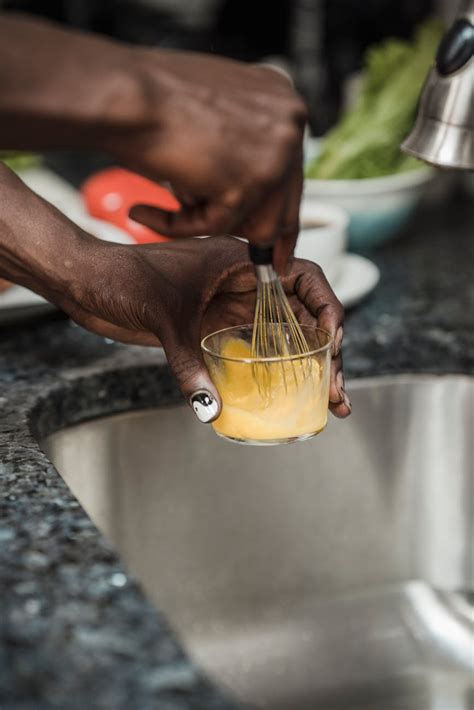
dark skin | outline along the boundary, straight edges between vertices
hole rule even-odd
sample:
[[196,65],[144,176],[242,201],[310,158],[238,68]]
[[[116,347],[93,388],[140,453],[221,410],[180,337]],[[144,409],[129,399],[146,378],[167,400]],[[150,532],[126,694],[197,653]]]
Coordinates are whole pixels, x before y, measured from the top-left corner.
[[[296,240],[302,184],[302,139],[306,112],[303,103],[283,76],[268,69],[200,55],[129,47],[22,18],[0,19],[0,149],[82,147],[106,150],[129,167],[156,180],[168,181],[184,207],[174,216],[147,206],[135,206],[132,217],[180,241],[162,245],[125,246],[102,243],[81,230],[30,191],[5,168],[0,168],[0,193],[2,200],[0,240],[0,276],[33,289],[64,309],[74,320],[92,331],[126,342],[163,346],[185,397],[205,388],[220,401],[201,358],[199,342],[202,335],[225,326],[252,321],[255,298],[255,277],[245,244],[222,234],[235,233],[256,244],[275,244],[275,266],[284,277],[284,283],[300,321],[326,328],[335,338],[330,396],[332,412],[341,417],[350,413],[350,404],[343,388],[341,353],[343,311],[318,266],[290,258]],[[215,239],[187,241],[186,237],[209,234]]]

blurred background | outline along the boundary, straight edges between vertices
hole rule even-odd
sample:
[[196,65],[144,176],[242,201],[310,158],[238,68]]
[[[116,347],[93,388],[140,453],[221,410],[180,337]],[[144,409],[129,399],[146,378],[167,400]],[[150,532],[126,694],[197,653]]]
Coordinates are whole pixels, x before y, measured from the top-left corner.
[[317,135],[323,134],[336,120],[343,104],[345,84],[350,77],[361,68],[366,48],[388,36],[411,38],[415,26],[433,14],[449,19],[457,4],[449,0],[290,0],[140,0],[0,0],[0,8],[26,12],[54,19],[65,24],[101,33],[132,43],[213,53],[251,62],[271,60],[287,68],[309,105],[311,129]]
[[[472,193],[473,177],[447,170],[439,171],[401,152],[400,145],[413,128],[420,92],[444,31],[456,13],[457,3],[448,0],[298,0],[85,0],[0,0],[0,12],[21,11],[138,45],[204,52],[245,61],[270,63],[287,71],[309,106],[309,123],[305,147],[305,173],[306,179],[304,207],[309,206],[310,222],[325,223],[326,215],[316,211],[316,204],[343,210],[348,217],[347,242],[350,251],[364,254],[398,235],[422,200],[443,198],[459,188]],[[128,219],[128,210],[122,209],[121,216],[96,206],[99,200],[106,203],[107,197],[118,189],[106,175],[87,192],[83,184],[93,174],[115,165],[108,156],[87,152],[60,151],[42,156],[42,164],[81,191],[89,214],[116,225],[140,242],[154,240],[154,236]],[[305,251],[302,238],[297,254],[326,266],[325,255],[315,249],[314,237]],[[44,176],[32,175],[28,185],[50,200]],[[6,156],[14,169],[25,168],[24,156]],[[133,204],[131,185],[127,184],[121,203]],[[134,201],[148,201],[141,192]]]

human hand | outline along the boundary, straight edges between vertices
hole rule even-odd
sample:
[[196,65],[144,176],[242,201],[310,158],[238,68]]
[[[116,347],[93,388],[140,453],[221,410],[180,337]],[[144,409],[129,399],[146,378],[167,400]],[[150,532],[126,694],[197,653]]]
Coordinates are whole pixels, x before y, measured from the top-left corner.
[[[197,394],[207,393],[211,402],[209,421],[217,416],[220,408],[220,399],[202,359],[200,344],[202,337],[224,327],[252,322],[255,306],[256,284],[253,266],[248,261],[246,244],[230,237],[202,240],[190,239],[167,244],[150,244],[138,246],[125,246],[98,242],[93,248],[93,256],[75,293],[63,296],[60,305],[74,320],[90,330],[120,341],[145,345],[162,345],[179,386],[189,404]],[[311,262],[297,259],[292,261],[290,270],[283,283],[296,314],[302,324],[321,327],[332,335],[336,343],[331,367],[330,408],[336,416],[345,417],[350,413],[350,403],[344,388],[341,351],[343,311],[319,267]]]
[[305,105],[286,77],[268,67],[245,64],[221,58],[182,52],[139,49],[131,52],[130,71],[144,98],[138,105],[136,126],[125,132],[111,132],[103,146],[129,167],[155,180],[169,182],[183,208],[178,212],[166,212],[151,206],[139,205],[131,209],[132,218],[161,233],[174,238],[208,235],[233,234],[247,238],[251,243],[261,245],[275,244],[275,266],[281,274],[296,242],[299,226],[299,208],[303,184],[302,161],[302,145],[306,114]]
[[[221,402],[201,357],[200,341],[203,336],[224,327],[252,322],[255,307],[256,281],[253,265],[248,261],[247,244],[232,237],[181,240],[176,242],[128,246],[100,241],[83,231],[52,206],[33,193],[8,169],[0,165],[0,194],[3,200],[3,229],[0,233],[0,277],[30,288],[60,307],[81,325],[102,335],[125,342],[164,347],[172,370],[185,397],[190,401],[197,391],[207,391],[214,398],[216,415]],[[338,416],[348,416],[351,407],[344,392],[341,351],[343,310],[318,266],[308,261],[295,259],[291,263],[291,268],[282,281],[296,315],[303,324],[320,326],[332,335],[335,345],[331,373],[330,396],[332,411]]]
[[251,65],[209,55],[130,46],[28,17],[8,16],[0,24],[0,140],[4,149],[86,148],[107,151],[134,170],[157,181],[168,181],[182,204],[181,212],[170,214],[145,206],[134,209],[133,218],[172,237],[232,234],[248,238],[251,243],[265,246],[275,243],[275,266],[281,274],[296,242],[302,184],[302,145],[307,109],[285,75],[266,66]]

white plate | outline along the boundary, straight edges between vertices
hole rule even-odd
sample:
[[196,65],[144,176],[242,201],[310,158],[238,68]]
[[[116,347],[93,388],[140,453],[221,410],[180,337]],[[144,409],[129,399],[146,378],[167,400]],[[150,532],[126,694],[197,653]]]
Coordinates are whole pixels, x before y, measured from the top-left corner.
[[335,282],[331,284],[338,298],[345,308],[350,308],[358,303],[374,290],[380,278],[380,273],[378,267],[367,258],[349,253],[342,257],[343,262],[341,268],[340,274]]

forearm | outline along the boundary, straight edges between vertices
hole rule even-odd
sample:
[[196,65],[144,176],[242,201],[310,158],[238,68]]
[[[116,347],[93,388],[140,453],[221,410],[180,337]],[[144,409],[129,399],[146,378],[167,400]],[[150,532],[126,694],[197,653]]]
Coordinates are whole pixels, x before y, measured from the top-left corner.
[[78,290],[81,276],[87,268],[88,260],[96,245],[97,240],[83,232],[53,207],[28,189],[17,176],[0,163],[0,277],[29,288],[60,305],[64,296]]
[[143,118],[143,90],[133,73],[133,50],[100,37],[62,29],[56,25],[19,16],[0,15],[0,149],[46,149],[84,147],[89,148],[106,147],[111,134],[132,129]]

